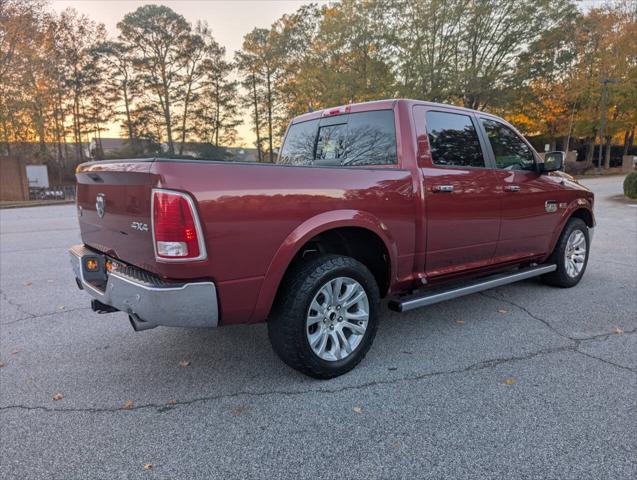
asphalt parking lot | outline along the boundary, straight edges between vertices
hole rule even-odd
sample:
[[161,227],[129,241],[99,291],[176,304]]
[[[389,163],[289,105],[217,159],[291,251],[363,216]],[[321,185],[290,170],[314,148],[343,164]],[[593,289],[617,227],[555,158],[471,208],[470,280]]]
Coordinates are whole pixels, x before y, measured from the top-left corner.
[[384,312],[375,345],[361,365],[348,375],[329,381],[311,380],[286,367],[271,350],[264,325],[201,330],[159,328],[135,334],[124,314],[96,315],[88,307],[88,297],[76,287],[67,257],[67,247],[80,241],[73,205],[0,210],[0,442],[0,479],[50,478],[71,479],[108,478],[366,478],[494,478],[627,479],[637,475],[637,207],[611,198],[621,193],[621,176],[584,181],[596,194],[597,227],[587,272],[579,286],[567,291],[544,286],[535,279],[404,314]]

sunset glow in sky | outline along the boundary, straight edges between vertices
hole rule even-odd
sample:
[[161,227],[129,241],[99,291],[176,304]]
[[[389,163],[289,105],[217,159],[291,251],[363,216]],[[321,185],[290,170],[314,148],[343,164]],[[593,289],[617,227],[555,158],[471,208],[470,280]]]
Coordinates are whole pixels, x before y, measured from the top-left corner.
[[[70,7],[105,25],[110,35],[116,36],[118,32],[116,25],[126,14],[145,4],[163,4],[182,15],[193,24],[198,20],[207,20],[216,40],[226,48],[229,60],[241,47],[243,36],[255,27],[267,28],[283,14],[293,12],[303,5],[309,3],[325,3],[316,0],[312,1],[286,0],[264,1],[246,0],[222,1],[200,0],[169,1],[93,0],[53,0],[52,6],[58,13]],[[254,138],[247,116],[238,128],[240,138],[237,143],[251,146]],[[119,125],[112,125],[108,132],[103,133],[103,137],[118,137],[120,132]]]

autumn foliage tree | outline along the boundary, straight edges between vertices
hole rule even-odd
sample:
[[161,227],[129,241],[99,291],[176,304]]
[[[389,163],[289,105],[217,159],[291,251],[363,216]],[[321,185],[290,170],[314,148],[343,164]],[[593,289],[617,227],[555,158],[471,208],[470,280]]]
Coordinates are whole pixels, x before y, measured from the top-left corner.
[[[594,145],[599,135],[602,82],[604,78],[616,79],[609,86],[605,148],[606,167],[609,163],[611,138],[624,136],[625,152],[631,147],[634,138],[635,92],[635,18],[637,7],[634,0],[614,2],[582,12],[572,0],[344,0],[330,5],[307,5],[275,22],[267,35],[261,37],[271,44],[268,55],[274,51],[279,58],[274,97],[279,98],[278,117],[285,120],[310,109],[387,97],[404,97],[456,104],[476,109],[487,109],[504,115],[530,135],[542,135],[550,139],[551,148],[566,148],[573,138],[582,138],[588,143],[587,164],[591,164]],[[266,49],[251,50],[245,46],[239,54],[250,56],[254,65],[263,65]],[[257,118],[261,107],[266,112],[266,102],[257,93],[261,81],[252,97],[257,104],[252,109]]]
[[[142,140],[163,143],[168,154],[187,155],[189,142],[204,142],[217,148],[241,142],[236,129],[244,119],[252,126],[259,161],[273,161],[289,118],[309,110],[382,98],[408,97],[489,110],[505,116],[528,136],[541,136],[553,148],[569,149],[578,144],[586,145],[585,166],[592,166],[596,143],[604,146],[604,166],[610,165],[612,143],[623,145],[623,153],[632,152],[637,122],[637,0],[613,0],[587,7],[573,0],[343,0],[321,5],[307,4],[275,21],[269,28],[254,28],[246,34],[239,52],[227,52],[204,22],[191,22],[167,6],[145,5],[125,15],[110,39],[102,25],[70,9],[55,15],[44,0],[0,0],[0,143],[3,155],[11,154],[18,144],[35,144],[37,157],[63,163],[64,158],[85,159],[85,145],[92,137],[99,144],[103,131],[117,123],[135,155]],[[606,117],[604,139],[600,139],[600,117]]]

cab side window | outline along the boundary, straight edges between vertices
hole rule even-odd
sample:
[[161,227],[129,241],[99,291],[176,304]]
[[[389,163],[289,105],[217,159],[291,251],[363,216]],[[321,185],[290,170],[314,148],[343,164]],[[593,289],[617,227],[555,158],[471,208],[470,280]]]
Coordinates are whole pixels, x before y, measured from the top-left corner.
[[313,164],[318,166],[323,165],[330,165],[335,166],[342,165],[345,155],[345,147],[347,123],[319,127],[317,140],[316,153]]
[[488,119],[480,119],[483,125],[492,148],[495,157],[496,167],[500,169],[513,170],[524,170],[531,171],[535,170],[535,161],[533,153],[526,143],[512,130],[508,127],[496,121]]
[[397,147],[394,114],[393,110],[377,110],[366,112],[354,113],[296,123],[290,126],[276,163],[286,165],[319,166],[341,166],[346,167],[357,166],[388,165],[397,164]]
[[434,165],[456,167],[485,167],[485,161],[476,129],[470,116],[452,113],[432,111],[427,111],[426,116],[426,121],[430,148]]
[[307,165],[312,163],[314,157],[314,153],[318,124],[319,120],[311,120],[305,122],[297,123],[290,126],[276,163],[287,165]]
[[389,165],[397,163],[397,150],[394,114],[393,110],[379,110],[375,111],[357,113],[349,115],[347,134],[344,144],[344,156],[343,165],[350,166],[373,165]]

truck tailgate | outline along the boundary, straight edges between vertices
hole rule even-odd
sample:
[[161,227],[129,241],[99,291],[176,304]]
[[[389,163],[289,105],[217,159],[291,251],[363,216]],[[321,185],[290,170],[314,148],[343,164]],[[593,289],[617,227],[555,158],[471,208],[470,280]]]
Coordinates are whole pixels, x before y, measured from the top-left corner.
[[150,172],[153,160],[124,160],[115,162],[97,162],[80,165],[77,171],[77,195],[78,215],[82,239],[85,244],[106,254],[147,270],[156,271],[156,266],[151,229],[151,192],[157,178]]

